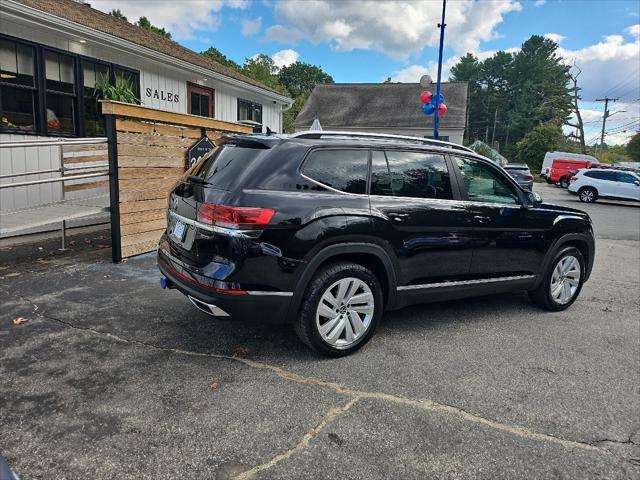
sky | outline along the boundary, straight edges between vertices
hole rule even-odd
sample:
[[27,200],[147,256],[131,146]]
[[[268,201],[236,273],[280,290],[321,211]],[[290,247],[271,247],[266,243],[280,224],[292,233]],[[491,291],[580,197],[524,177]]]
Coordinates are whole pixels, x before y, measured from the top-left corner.
[[[238,63],[259,53],[270,55],[279,67],[298,60],[319,65],[339,83],[380,83],[390,76],[393,81],[418,82],[421,75],[428,73],[435,79],[437,70],[439,30],[442,2],[438,0],[170,0],[89,0],[93,7],[107,12],[118,7],[132,22],[144,14],[153,23],[170,31],[175,41],[198,52],[213,46]],[[442,80],[448,79],[449,70],[461,56],[470,52],[483,59],[500,50],[515,52],[532,34],[545,35],[558,43],[560,53],[567,63],[580,68],[581,108],[587,142],[592,144],[598,141],[602,123],[604,104],[595,100],[606,96],[619,99],[608,106],[611,114],[606,126],[608,144],[622,144],[640,128],[640,0],[449,0],[447,8]]]

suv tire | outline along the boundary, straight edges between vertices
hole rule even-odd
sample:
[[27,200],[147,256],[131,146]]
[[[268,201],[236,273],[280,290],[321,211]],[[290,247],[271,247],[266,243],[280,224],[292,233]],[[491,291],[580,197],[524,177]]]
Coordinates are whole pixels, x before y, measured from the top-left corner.
[[591,187],[582,187],[578,192],[579,200],[585,203],[592,203],[596,201],[598,197],[598,194],[595,188]]
[[383,298],[381,286],[377,278],[370,270],[359,264],[348,262],[340,262],[331,264],[319,270],[311,280],[294,326],[296,333],[303,343],[325,356],[336,357],[349,355],[359,349],[371,338],[382,315],[383,307]]
[[529,291],[530,297],[534,303],[545,310],[560,311],[569,307],[578,298],[584,282],[585,272],[585,264],[584,257],[576,247],[566,247],[559,251],[547,268],[540,284],[535,290]]

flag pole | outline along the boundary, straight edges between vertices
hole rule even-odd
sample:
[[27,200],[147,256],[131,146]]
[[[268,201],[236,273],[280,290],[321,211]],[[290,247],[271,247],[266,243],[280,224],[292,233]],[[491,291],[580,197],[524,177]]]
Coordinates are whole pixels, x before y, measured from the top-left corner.
[[438,63],[437,81],[435,105],[434,120],[434,131],[433,138],[437,140],[439,135],[439,109],[441,90],[442,59],[443,55],[444,32],[446,27],[445,20],[446,0],[443,0],[442,13],[442,19],[438,26],[440,30],[439,58]]

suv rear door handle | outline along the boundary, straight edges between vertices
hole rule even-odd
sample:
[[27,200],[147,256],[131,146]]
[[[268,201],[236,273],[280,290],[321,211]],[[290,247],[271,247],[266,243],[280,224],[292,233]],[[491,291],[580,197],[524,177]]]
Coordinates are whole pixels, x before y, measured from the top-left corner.
[[397,213],[393,212],[388,214],[388,217],[397,222],[401,222],[407,219],[410,215],[407,213]]
[[479,223],[483,223],[483,224],[491,222],[491,218],[489,217],[477,215],[472,218],[475,220]]

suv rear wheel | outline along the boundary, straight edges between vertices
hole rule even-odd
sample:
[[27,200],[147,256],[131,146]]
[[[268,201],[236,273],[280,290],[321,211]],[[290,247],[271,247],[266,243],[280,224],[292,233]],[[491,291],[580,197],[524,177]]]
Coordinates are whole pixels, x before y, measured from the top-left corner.
[[581,202],[587,203],[591,203],[595,202],[598,196],[597,192],[594,188],[590,187],[584,187],[579,190],[578,195]]
[[577,298],[580,292],[584,282],[585,263],[584,258],[580,251],[574,247],[567,247],[558,253],[548,267],[538,288],[529,292],[531,299],[539,306],[547,310],[558,311],[568,308]]
[[347,262],[341,262],[329,265],[318,272],[311,281],[302,304],[298,318],[295,324],[295,330],[300,339],[308,346],[322,354],[334,357],[345,356],[361,348],[371,337],[382,314],[383,306],[382,292],[379,281],[371,271],[359,264]]

